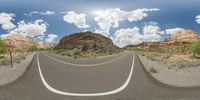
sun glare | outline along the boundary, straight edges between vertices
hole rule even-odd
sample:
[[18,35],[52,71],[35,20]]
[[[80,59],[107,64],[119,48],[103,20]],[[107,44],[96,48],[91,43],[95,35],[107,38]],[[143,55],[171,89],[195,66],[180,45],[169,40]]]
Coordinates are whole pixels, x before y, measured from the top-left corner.
[[102,15],[104,12],[100,10],[97,10],[92,13],[95,15]]

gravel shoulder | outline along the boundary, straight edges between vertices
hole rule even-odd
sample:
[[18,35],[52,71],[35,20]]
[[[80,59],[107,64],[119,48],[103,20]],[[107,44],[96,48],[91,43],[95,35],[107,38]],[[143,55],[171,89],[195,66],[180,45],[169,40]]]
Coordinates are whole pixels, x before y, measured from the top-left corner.
[[[200,86],[200,66],[184,68],[183,69],[173,68],[170,67],[157,61],[153,61],[144,56],[138,55],[138,56],[146,69],[153,77],[162,83],[172,86],[181,87],[195,87]],[[152,67],[157,70],[157,73],[154,73],[150,72],[150,68]]]
[[23,75],[23,74],[27,69],[33,58],[36,53],[35,53],[28,55],[25,60],[24,60],[20,63],[15,63],[13,64],[13,68],[10,67],[10,65],[5,65],[7,66],[3,65],[5,66],[0,66],[0,86],[7,85],[5,84],[11,83],[18,79],[19,77]]

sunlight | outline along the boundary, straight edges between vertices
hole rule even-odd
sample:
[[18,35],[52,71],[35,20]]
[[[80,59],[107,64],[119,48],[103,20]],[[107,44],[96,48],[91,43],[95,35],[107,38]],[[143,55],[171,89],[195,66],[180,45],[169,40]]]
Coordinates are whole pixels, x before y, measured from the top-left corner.
[[101,15],[105,12],[101,10],[96,10],[92,12],[94,13],[92,14],[97,15]]

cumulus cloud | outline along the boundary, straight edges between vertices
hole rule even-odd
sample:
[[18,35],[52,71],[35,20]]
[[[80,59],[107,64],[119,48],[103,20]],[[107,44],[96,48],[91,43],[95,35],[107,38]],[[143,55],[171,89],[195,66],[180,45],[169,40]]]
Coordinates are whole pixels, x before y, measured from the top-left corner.
[[[15,34],[12,32],[8,34],[1,34],[0,37],[3,39],[12,34]],[[16,34],[18,34],[17,32]]]
[[2,29],[6,30],[10,30],[16,27],[12,22],[14,19],[12,18],[16,15],[12,13],[6,13],[2,12],[4,13],[0,13],[0,24],[2,28]]
[[144,26],[143,33],[146,34],[165,34],[165,32],[163,30],[162,32],[159,26],[151,25],[146,25],[148,26]]
[[70,11],[66,13],[63,18],[65,22],[66,21],[68,23],[76,25],[78,28],[87,28],[90,26],[86,24],[86,15],[83,13],[81,13],[79,14],[73,11]]
[[121,29],[117,31],[116,31],[114,35],[115,35],[115,37],[111,37],[112,41],[113,39],[114,44],[120,47],[123,47],[127,45],[131,44],[135,45],[133,44],[138,44],[142,42],[141,40],[141,36],[139,32],[139,28],[137,27],[132,27],[134,28]]
[[160,27],[156,24],[158,23],[153,22],[153,24],[151,21],[150,23],[144,26],[143,29],[143,34],[142,39],[141,37],[142,42],[150,42],[154,41],[152,42],[160,41],[161,37],[160,35],[162,35],[166,33],[163,31],[161,31]]
[[35,22],[29,22],[27,23],[24,21],[23,20],[18,23],[18,27],[15,29],[10,32],[15,32],[21,34],[25,36],[27,36],[31,37],[44,35],[44,31],[45,33],[48,25],[48,24],[41,19],[38,19],[40,20],[36,20]]
[[42,40],[44,40],[44,35],[39,35],[41,36],[37,36],[37,39]]
[[185,30],[182,28],[174,28],[170,29],[166,29],[165,32],[168,36],[169,35],[174,34],[176,31],[181,30]]
[[114,8],[116,9],[110,9],[103,11],[98,11],[97,15],[94,19],[97,23],[99,27],[100,28],[95,31],[98,32],[103,32],[100,34],[104,34],[104,36],[108,36],[109,34],[110,29],[111,27],[115,27],[115,28],[119,27],[119,22],[125,21],[128,20],[130,22],[139,21],[148,16],[148,12],[156,11],[160,10],[156,8],[152,9],[142,8],[144,9],[139,9],[131,11],[124,11],[119,8]]
[[54,34],[49,34],[46,39],[46,42],[53,43],[51,42],[55,42],[54,41],[58,36]]
[[196,16],[196,21],[199,25],[200,23],[200,15]]
[[27,14],[25,14],[23,15],[30,16],[31,16],[35,14],[46,15],[46,16],[50,15],[54,15],[56,13],[53,11],[48,11],[44,12],[34,11]]
[[153,42],[160,41],[161,37],[161,35],[165,34],[165,32],[163,31],[161,31],[160,27],[156,25],[152,25],[153,24],[149,25],[145,25],[143,28],[143,30],[140,34],[140,29],[137,27],[130,28],[117,30],[114,35],[115,36],[110,38],[113,40],[114,44],[120,47],[123,47],[129,45],[135,45],[139,44],[143,42]]

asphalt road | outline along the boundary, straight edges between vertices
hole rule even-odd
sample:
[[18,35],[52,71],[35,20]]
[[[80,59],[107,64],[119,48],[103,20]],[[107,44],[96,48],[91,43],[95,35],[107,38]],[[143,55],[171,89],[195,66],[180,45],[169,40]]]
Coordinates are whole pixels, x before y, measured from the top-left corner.
[[0,87],[0,100],[200,100],[200,87],[188,88],[180,88],[168,86],[160,83],[156,81],[150,76],[146,72],[143,68],[143,66],[137,56],[136,56],[131,53],[125,53],[105,58],[98,59],[94,60],[76,60],[40,53],[35,56],[26,73],[16,81],[10,84]]

